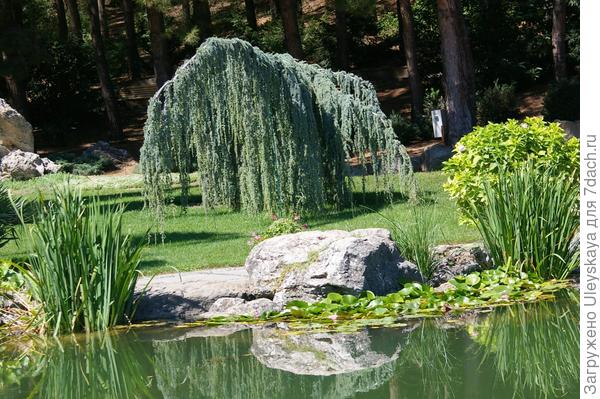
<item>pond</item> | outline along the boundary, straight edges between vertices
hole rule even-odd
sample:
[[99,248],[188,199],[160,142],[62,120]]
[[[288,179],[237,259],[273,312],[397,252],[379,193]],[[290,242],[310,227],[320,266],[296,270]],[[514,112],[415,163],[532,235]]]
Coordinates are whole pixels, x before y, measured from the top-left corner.
[[391,328],[364,328],[357,331],[335,332],[319,330],[299,331],[284,325],[269,325],[251,328],[233,325],[214,327],[152,327],[94,336],[65,338],[49,344],[41,354],[30,348],[24,358],[16,348],[3,348],[0,398],[42,397],[47,398],[318,398],[487,398],[579,397],[579,307],[576,292],[566,292],[554,301],[515,305],[497,308],[490,312],[465,314],[454,318],[407,320],[404,326]]

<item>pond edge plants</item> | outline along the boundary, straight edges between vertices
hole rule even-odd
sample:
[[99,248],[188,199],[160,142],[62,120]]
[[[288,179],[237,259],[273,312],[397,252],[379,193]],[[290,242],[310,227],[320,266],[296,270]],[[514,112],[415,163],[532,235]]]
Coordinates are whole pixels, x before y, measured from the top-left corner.
[[102,205],[98,196],[84,198],[80,190],[74,190],[68,185],[54,189],[53,195],[47,198],[40,194],[32,204],[32,223],[27,225],[21,208],[19,214],[23,227],[24,242],[29,243],[27,265],[19,267],[29,286],[32,297],[41,304],[43,322],[54,335],[60,333],[103,330],[130,319],[136,307],[133,295],[139,272],[138,268],[145,239],[136,240],[123,232],[122,221],[124,206]]
[[558,173],[550,168],[541,168],[530,161],[516,170],[500,170],[498,183],[484,182],[483,187],[484,201],[472,205],[469,214],[479,231],[495,265],[505,265],[509,264],[545,279],[555,278],[564,280],[579,264],[579,247],[573,245],[579,230],[579,183],[572,174]]

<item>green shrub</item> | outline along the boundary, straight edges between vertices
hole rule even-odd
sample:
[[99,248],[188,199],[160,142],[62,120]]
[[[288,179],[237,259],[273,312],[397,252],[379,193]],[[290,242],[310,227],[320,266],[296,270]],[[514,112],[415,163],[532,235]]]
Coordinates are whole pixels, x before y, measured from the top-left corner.
[[402,144],[406,145],[415,140],[426,137],[427,135],[424,131],[424,127],[412,122],[408,118],[403,117],[401,113],[395,111],[391,113],[390,118],[392,125],[397,137]]
[[53,159],[57,164],[61,165],[61,170],[66,173],[85,176],[102,174],[107,171],[116,169],[116,166],[114,160],[108,156],[99,153],[85,154],[77,156],[71,153],[65,153],[58,156]]
[[40,195],[33,205],[33,223],[27,226],[22,218],[25,242],[29,243],[28,268],[20,268],[30,287],[32,296],[43,306],[43,323],[55,334],[65,332],[103,330],[120,322],[129,320],[135,308],[132,298],[138,275],[138,269],[143,245],[122,231],[123,206],[102,206],[98,197],[83,199],[81,192],[75,192],[67,187],[55,190],[53,198],[47,199]]
[[449,180],[444,184],[444,188],[457,203],[462,215],[470,208],[470,204],[485,201],[483,183],[487,181],[493,184],[498,181],[498,173],[503,167],[509,171],[519,167],[529,159],[538,166],[550,168],[554,172],[571,174],[579,170],[579,142],[575,137],[565,141],[564,132],[557,123],[547,123],[539,118],[527,118],[521,122],[512,119],[503,124],[491,123],[483,127],[476,127],[473,132],[465,136],[456,144],[454,156],[445,163],[444,170],[450,174]]
[[502,122],[515,117],[516,113],[517,101],[514,84],[500,84],[497,79],[493,85],[485,89],[478,95],[477,108],[477,119],[479,124],[483,125],[489,122]]
[[546,119],[551,121],[558,120],[567,120],[574,121],[580,119],[580,86],[578,80],[573,79],[571,80],[564,80],[550,86],[544,98],[544,105],[543,114]]
[[254,233],[251,240],[249,241],[249,245],[255,245],[260,242],[270,238],[282,235],[296,233],[308,229],[308,224],[301,224],[299,215],[295,214],[292,218],[279,218],[275,215],[272,216],[273,221],[269,227],[262,233]]
[[538,167],[531,161],[516,170],[500,172],[498,181],[494,183],[487,181],[482,185],[485,201],[473,203],[469,214],[477,227],[495,265],[515,265],[521,270],[545,279],[555,278],[562,279],[567,277],[579,263],[579,250],[574,248],[572,242],[579,229],[579,214],[578,210],[579,192],[579,184],[574,177],[579,171],[573,171],[569,174],[555,172],[554,168]]
[[441,91],[439,89],[431,88],[425,92],[423,104],[423,109],[424,115],[423,120],[428,121],[430,127],[432,122],[431,117],[431,111],[438,109],[445,109],[445,101]]
[[412,211],[412,220],[399,222],[392,220],[386,218],[392,227],[392,236],[402,256],[416,265],[422,277],[427,281],[431,280],[439,265],[434,259],[434,253],[433,248],[438,239],[440,234],[440,230],[433,211],[427,211],[420,207],[414,207]]

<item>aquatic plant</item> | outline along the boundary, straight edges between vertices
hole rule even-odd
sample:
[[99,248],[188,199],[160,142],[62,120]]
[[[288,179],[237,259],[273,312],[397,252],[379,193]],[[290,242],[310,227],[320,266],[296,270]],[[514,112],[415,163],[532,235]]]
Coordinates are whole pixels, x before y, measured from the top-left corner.
[[346,331],[353,331],[369,326],[405,326],[400,317],[423,317],[444,315],[450,312],[461,312],[466,310],[506,305],[511,303],[526,302],[553,298],[553,293],[570,286],[568,281],[551,280],[545,281],[523,272],[518,272],[509,265],[501,268],[471,273],[465,276],[457,276],[449,281],[450,286],[443,290],[434,290],[430,285],[414,282],[404,284],[403,290],[383,296],[376,296],[372,291],[365,291],[358,296],[329,293],[324,299],[311,303],[300,300],[293,300],[287,303],[282,311],[271,311],[263,313],[258,320],[250,316],[216,317],[198,323],[200,324],[216,325],[234,322],[254,322],[258,321],[283,322],[290,322],[289,328]]
[[479,231],[495,265],[512,264],[528,273],[544,278],[552,278],[565,279],[579,264],[579,246],[573,243],[579,228],[579,184],[572,174],[561,174],[551,169],[538,167],[531,161],[512,171],[500,170],[498,182],[483,182],[484,201],[472,204],[469,214]]
[[2,247],[10,241],[15,239],[15,225],[18,221],[8,191],[2,182],[0,182],[0,247]]
[[411,164],[405,149],[396,138],[390,122],[381,111],[372,85],[352,74],[333,71],[297,61],[287,54],[267,54],[241,40],[211,38],[198,48],[197,54],[180,67],[173,79],[165,84],[150,100],[144,132],[145,137],[140,159],[149,203],[160,215],[171,181],[169,172],[178,171],[185,205],[190,183],[190,172],[197,170],[203,204],[207,206],[222,205],[251,212],[317,211],[327,203],[340,207],[350,204],[352,191],[347,159],[356,156],[364,168],[371,161],[380,192],[390,192],[399,182],[388,175],[394,170],[400,178],[400,188],[414,195]]
[[124,233],[122,224],[123,206],[102,206],[99,197],[83,198],[81,191],[72,190],[68,185],[54,190],[54,194],[50,199],[39,196],[33,204],[33,223],[27,225],[22,213],[20,215],[23,226],[24,242],[28,244],[27,267],[18,267],[28,283],[32,297],[41,304],[43,321],[54,334],[65,332],[102,330],[128,320],[135,308],[132,298],[137,277],[143,243]]

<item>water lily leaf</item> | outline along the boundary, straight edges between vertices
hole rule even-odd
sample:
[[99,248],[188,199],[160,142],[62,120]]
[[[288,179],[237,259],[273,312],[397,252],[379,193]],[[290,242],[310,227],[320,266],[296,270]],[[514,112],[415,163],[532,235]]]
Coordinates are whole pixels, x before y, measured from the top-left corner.
[[376,296],[372,291],[366,290],[361,293],[360,298],[367,298],[369,301],[375,298]]
[[380,316],[385,314],[388,313],[388,309],[387,309],[383,307],[378,307],[372,310],[373,314]]
[[466,284],[470,286],[474,286],[478,284],[481,280],[481,279],[478,274],[474,273],[472,273],[468,275],[465,280]]
[[358,298],[352,295],[344,295],[342,298],[341,303],[346,305],[350,305],[354,304],[358,302]]
[[293,307],[302,308],[306,308],[309,306],[307,302],[299,300],[294,300],[287,303],[287,307],[291,309]]
[[340,303],[342,300],[342,296],[341,294],[332,292],[327,295],[327,299],[334,303]]

